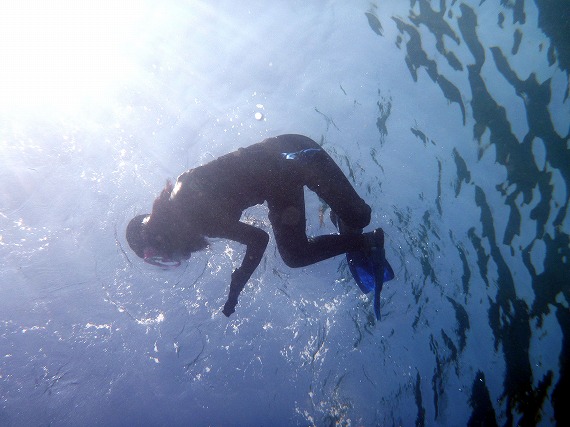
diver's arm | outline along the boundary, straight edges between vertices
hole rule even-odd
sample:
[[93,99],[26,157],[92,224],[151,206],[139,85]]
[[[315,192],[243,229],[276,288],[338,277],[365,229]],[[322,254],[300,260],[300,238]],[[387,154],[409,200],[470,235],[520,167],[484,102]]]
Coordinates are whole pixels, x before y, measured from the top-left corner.
[[225,226],[219,237],[226,238],[246,245],[246,252],[244,258],[240,267],[235,270],[232,274],[229,294],[223,310],[224,315],[228,317],[234,312],[238,301],[238,296],[259,264],[268,244],[269,236],[266,232],[258,228],[239,221],[237,221]]

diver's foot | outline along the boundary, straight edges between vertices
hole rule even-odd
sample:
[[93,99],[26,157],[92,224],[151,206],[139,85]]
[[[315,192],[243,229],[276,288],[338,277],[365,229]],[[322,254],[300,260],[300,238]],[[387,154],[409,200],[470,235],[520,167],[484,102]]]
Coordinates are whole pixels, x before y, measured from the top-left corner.
[[384,249],[384,232],[382,228],[378,228],[370,232],[365,233],[367,240],[368,246],[370,251],[377,249]]
[[339,231],[342,234],[361,234],[363,230],[362,228],[354,228],[347,225],[341,220],[335,212],[331,209],[330,212],[330,217],[331,221]]

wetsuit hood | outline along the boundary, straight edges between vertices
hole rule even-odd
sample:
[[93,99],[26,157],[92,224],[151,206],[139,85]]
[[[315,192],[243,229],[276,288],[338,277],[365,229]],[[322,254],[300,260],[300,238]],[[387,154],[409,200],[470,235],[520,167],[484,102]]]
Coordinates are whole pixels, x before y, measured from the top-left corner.
[[126,230],[126,235],[127,241],[132,250],[141,258],[145,258],[144,252],[147,245],[146,241],[143,235],[143,229],[146,221],[150,214],[142,214],[144,215],[139,215],[132,219],[129,223]]

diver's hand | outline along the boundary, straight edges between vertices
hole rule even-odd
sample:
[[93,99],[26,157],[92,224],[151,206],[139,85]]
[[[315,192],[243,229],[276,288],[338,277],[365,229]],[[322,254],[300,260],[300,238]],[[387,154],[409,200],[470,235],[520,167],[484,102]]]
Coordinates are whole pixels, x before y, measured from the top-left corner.
[[237,303],[237,299],[234,301],[230,301],[230,299],[228,299],[225,304],[223,309],[222,312],[226,317],[228,317],[235,312],[235,307]]
[[222,311],[225,316],[228,317],[235,312],[235,308],[238,302],[238,296],[245,286],[250,276],[249,274],[245,273],[242,268],[238,268],[232,273],[231,280],[230,291],[226,302]]

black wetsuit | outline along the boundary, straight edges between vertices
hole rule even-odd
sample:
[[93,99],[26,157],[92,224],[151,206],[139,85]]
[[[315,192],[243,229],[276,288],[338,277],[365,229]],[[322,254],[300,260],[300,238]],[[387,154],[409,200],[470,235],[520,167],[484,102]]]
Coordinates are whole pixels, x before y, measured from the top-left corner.
[[233,273],[229,296],[223,311],[227,315],[233,313],[239,294],[258,265],[268,243],[268,235],[265,231],[239,221],[244,209],[268,201],[269,216],[278,249],[285,263],[292,268],[306,266],[349,251],[362,249],[366,243],[361,235],[326,235],[308,238],[306,232],[304,193],[303,187],[306,186],[324,200],[347,226],[357,229],[364,228],[370,221],[371,209],[357,194],[345,176],[329,155],[314,141],[302,135],[281,135],[223,156],[207,164],[185,172],[178,179],[169,201],[178,218],[184,218],[192,230],[199,232],[202,236],[226,238],[247,245],[245,257],[240,267]]

